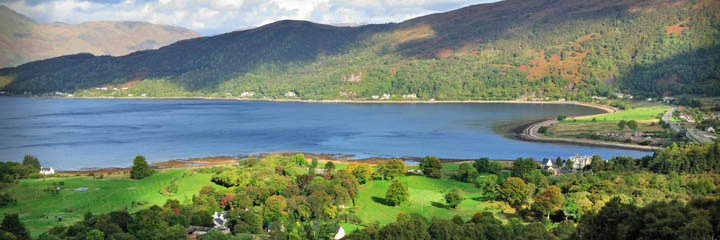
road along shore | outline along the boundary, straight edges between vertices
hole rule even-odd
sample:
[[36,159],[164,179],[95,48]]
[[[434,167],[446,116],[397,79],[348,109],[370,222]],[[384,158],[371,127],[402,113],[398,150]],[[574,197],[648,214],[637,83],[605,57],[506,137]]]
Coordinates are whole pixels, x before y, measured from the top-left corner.
[[646,151],[651,152],[657,150],[662,149],[662,147],[654,146],[645,146],[641,145],[620,143],[581,139],[552,138],[540,136],[538,132],[539,129],[544,126],[549,126],[558,122],[557,120],[544,120],[529,125],[525,128],[520,136],[522,140],[532,141],[554,143],[562,143],[584,145],[605,147],[626,149],[635,150]]

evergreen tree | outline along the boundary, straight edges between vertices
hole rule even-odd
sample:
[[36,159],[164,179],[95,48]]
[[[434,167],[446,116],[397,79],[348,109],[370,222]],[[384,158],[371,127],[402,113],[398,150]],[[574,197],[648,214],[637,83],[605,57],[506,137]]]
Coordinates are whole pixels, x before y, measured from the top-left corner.
[[3,221],[0,224],[0,230],[4,232],[8,232],[12,234],[19,240],[31,240],[30,236],[24,225],[20,220],[18,214],[5,214]]

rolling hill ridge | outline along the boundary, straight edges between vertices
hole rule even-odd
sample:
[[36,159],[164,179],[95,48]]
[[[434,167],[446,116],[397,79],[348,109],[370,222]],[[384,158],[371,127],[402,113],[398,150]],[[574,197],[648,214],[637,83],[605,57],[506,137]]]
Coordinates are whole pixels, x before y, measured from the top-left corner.
[[37,22],[4,6],[0,6],[0,47],[0,66],[5,67],[16,66],[28,62],[71,54],[86,52],[98,55],[109,55],[118,56],[141,50],[154,49],[184,39],[199,37],[199,34],[185,28],[141,22],[112,21],[87,22],[79,24],[53,23],[43,23]]
[[[710,0],[625,0],[609,1],[535,0],[529,1],[508,0],[494,3],[475,5],[452,11],[424,16],[399,23],[338,27],[302,21],[280,21],[253,29],[185,40],[154,50],[146,50],[119,57],[97,56],[83,54],[39,61],[0,70],[0,85],[10,93],[63,91],[85,96],[122,96],[140,94],[148,96],[241,96],[251,92],[253,97],[283,97],[288,91],[304,99],[367,99],[387,92],[395,97],[414,94],[421,99],[494,99],[501,100],[547,98],[585,99],[594,96],[607,96],[620,91],[646,96],[685,94],[720,95],[720,46],[720,2]],[[122,86],[129,90],[118,92],[96,89],[100,86]]]

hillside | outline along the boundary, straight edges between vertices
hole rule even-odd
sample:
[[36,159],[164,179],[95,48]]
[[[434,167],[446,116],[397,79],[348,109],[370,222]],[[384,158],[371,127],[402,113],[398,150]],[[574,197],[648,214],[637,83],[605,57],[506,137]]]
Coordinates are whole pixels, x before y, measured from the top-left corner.
[[15,66],[32,61],[71,54],[87,52],[96,55],[109,55],[118,56],[141,50],[158,48],[183,39],[198,37],[201,35],[187,29],[172,26],[151,24],[143,22],[115,22],[111,21],[93,22],[87,22],[79,24],[51,23],[39,23],[4,6],[0,6],[0,53],[0,66],[4,67]]
[[[69,56],[0,70],[0,83],[8,83],[3,90],[13,93],[63,91],[85,96],[121,96],[140,94],[148,96],[239,96],[244,92],[253,92],[255,97],[281,97],[290,90],[303,99],[370,99],[372,95],[392,94],[395,100],[405,94],[415,94],[422,99],[521,99],[548,98],[585,99],[591,96],[609,96],[619,91],[645,96],[685,94],[720,95],[720,46],[720,2],[711,0],[622,0],[614,1],[592,0],[585,1],[563,0],[507,0],[495,3],[475,5],[452,11],[420,17],[396,24],[367,25],[355,27],[338,27],[302,21],[281,21],[253,29],[182,41],[156,50],[141,51],[122,57]],[[127,91],[96,90],[99,86],[127,86]]]

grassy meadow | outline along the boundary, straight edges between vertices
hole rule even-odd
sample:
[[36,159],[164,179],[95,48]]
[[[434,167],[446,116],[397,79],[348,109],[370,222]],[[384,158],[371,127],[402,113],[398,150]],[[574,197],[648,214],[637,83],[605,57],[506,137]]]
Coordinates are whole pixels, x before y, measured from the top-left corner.
[[[168,199],[176,199],[183,203],[190,201],[191,197],[197,194],[201,187],[207,185],[223,188],[210,182],[213,173],[199,173],[186,169],[175,169],[158,172],[147,179],[137,180],[128,179],[128,175],[105,175],[103,179],[94,179],[88,176],[68,176],[43,179],[22,179],[19,184],[10,184],[5,186],[0,193],[8,192],[19,202],[0,208],[0,213],[18,213],[33,237],[37,237],[59,223],[55,216],[63,216],[62,224],[69,224],[82,220],[85,213],[89,211],[96,214],[127,208],[130,212],[156,205],[162,205]],[[408,201],[396,207],[385,204],[385,194],[390,181],[375,180],[361,186],[356,200],[357,214],[364,224],[341,223],[348,233],[365,225],[377,222],[383,225],[394,222],[399,212],[418,213],[429,219],[433,217],[451,218],[457,214],[467,220],[474,214],[480,211],[514,213],[513,209],[503,202],[487,201],[481,190],[470,183],[461,182],[453,177],[460,164],[456,163],[445,163],[443,167],[444,176],[441,180],[418,175],[401,176],[400,180],[408,185],[410,197]],[[456,210],[445,206],[444,194],[455,187],[463,191],[464,200]],[[174,179],[179,186],[178,193],[171,195],[160,194],[160,190],[169,185]],[[58,194],[46,190],[63,181]],[[337,170],[346,168],[347,164],[337,163]],[[417,165],[410,165],[407,169],[418,169]],[[74,188],[88,188],[84,191],[75,191]],[[321,169],[326,164],[322,163],[318,165]],[[497,216],[503,218],[504,214]]]
[[658,122],[661,115],[672,108],[670,106],[662,105],[655,103],[644,103],[634,108],[612,113],[566,119],[550,126],[548,130],[552,135],[559,136],[573,136],[582,133],[589,133],[597,131],[635,132],[636,130],[628,128],[622,130],[618,128],[618,123],[623,120],[628,121],[635,120],[638,124],[637,131],[661,133],[665,131]]
[[669,106],[648,106],[646,107],[640,107],[628,110],[618,111],[620,112],[611,113],[600,115],[584,117],[580,117],[571,119],[564,120],[563,122],[571,122],[575,121],[580,122],[592,122],[592,119],[595,118],[597,122],[602,121],[618,121],[623,120],[628,121],[632,120],[639,121],[651,121],[655,120],[666,111],[670,110],[672,108]]
[[[61,177],[42,179],[31,179],[21,180],[19,184],[13,184],[3,188],[0,192],[8,192],[17,200],[17,204],[0,208],[0,213],[17,213],[34,238],[58,224],[57,216],[62,216],[62,222],[66,224],[82,220],[85,213],[90,211],[95,214],[126,208],[131,211],[146,208],[155,204],[162,205],[168,199],[176,199],[182,202],[191,200],[192,195],[196,195],[202,186],[211,184],[219,188],[223,188],[210,182],[211,173],[194,173],[190,170],[182,169],[176,169],[159,172],[150,177],[140,180],[131,180],[126,176],[113,175],[107,176],[103,179],[96,179],[86,176]],[[172,196],[159,193],[161,189],[168,186],[173,179],[179,186],[178,192]],[[57,194],[45,190],[53,187],[53,182],[58,182],[63,181],[64,185],[57,185],[62,189]],[[87,191],[75,191],[74,188],[87,188]],[[138,201],[143,205],[137,205]]]
[[[406,176],[400,178],[400,181],[408,185],[409,197],[409,201],[404,203],[397,207],[391,206],[385,203],[385,194],[389,185],[389,181],[373,181],[361,186],[356,202],[358,209],[357,213],[360,219],[365,223],[371,223],[376,221],[384,225],[395,221],[398,214],[402,212],[409,213],[417,213],[429,219],[435,216],[443,218],[451,218],[456,215],[460,215],[463,219],[468,220],[477,212],[487,211],[490,212],[498,212],[504,209],[512,211],[504,202],[489,202],[480,189],[476,188],[473,184],[461,182],[453,179],[435,179],[422,176]],[[462,189],[464,200],[456,209],[452,209],[445,205],[444,194],[454,188]]]
[[[633,132],[636,131],[628,128],[622,131],[618,128],[618,121],[599,121],[595,122],[579,121],[575,122],[569,121],[551,125],[549,129],[550,132],[556,133],[560,133],[578,131],[598,131],[609,130],[621,132],[625,131],[628,132]],[[660,124],[649,122],[638,122],[638,126],[637,130],[643,132],[663,132],[664,130]]]

